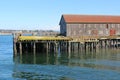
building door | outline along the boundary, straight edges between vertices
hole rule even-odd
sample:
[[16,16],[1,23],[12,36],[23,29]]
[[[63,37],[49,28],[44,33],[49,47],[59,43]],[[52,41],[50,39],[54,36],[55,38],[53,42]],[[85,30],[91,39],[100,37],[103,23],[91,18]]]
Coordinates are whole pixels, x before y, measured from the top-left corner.
[[110,36],[112,36],[116,34],[116,30],[112,28],[111,30],[110,28]]

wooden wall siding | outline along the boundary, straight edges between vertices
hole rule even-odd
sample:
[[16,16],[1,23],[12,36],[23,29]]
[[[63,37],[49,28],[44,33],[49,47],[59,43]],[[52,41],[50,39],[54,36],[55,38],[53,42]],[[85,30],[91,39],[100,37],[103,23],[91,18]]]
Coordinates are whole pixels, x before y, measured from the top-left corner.
[[116,24],[115,27],[116,25],[116,35],[120,35],[120,24]]
[[115,30],[115,34],[113,35],[120,35],[120,24],[67,24],[66,27],[67,27],[66,36],[73,36],[71,37],[77,36],[75,37],[84,36],[109,36],[110,35],[110,31],[111,29]]
[[66,24],[63,18],[62,17],[60,24],[60,34],[63,34],[61,35],[66,36]]

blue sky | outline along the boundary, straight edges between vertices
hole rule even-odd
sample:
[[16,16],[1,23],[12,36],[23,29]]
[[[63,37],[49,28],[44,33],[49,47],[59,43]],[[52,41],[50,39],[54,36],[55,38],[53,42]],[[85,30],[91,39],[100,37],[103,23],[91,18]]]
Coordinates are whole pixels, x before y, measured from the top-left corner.
[[93,14],[100,15],[120,15],[120,0],[0,0],[0,29],[20,29],[25,30],[23,29],[34,30],[54,30],[59,30],[59,22],[62,14],[90,14],[95,15]]

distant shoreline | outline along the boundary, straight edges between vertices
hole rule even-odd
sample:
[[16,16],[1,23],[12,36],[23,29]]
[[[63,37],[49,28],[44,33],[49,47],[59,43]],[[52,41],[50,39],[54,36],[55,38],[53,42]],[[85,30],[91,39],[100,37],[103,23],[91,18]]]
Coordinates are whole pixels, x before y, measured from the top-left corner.
[[0,34],[0,36],[4,35],[2,36],[6,35],[4,36],[9,35],[13,35],[11,34]]
[[0,35],[12,35],[17,33],[28,34],[32,34],[42,36],[43,35],[44,36],[57,35],[61,33],[59,31],[47,30],[4,30],[0,29]]

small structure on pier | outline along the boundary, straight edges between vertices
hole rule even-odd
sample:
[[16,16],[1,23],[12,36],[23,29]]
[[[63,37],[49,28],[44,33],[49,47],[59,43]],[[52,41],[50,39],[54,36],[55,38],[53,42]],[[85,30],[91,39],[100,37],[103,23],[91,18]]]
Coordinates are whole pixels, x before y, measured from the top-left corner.
[[116,16],[100,15],[62,15],[61,19],[59,25],[60,23],[60,31],[61,35],[72,37],[88,36],[109,36],[120,35],[120,16]]

